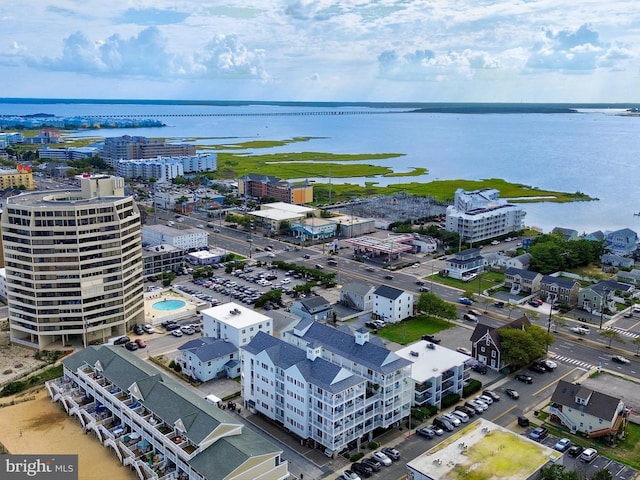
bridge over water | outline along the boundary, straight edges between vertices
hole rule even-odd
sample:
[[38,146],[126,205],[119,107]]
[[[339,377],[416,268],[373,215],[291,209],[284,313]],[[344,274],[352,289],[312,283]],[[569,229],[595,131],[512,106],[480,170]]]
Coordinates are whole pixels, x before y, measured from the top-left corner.
[[399,113],[406,113],[406,111],[374,111],[367,110],[363,111],[320,111],[290,112],[230,113],[197,113],[163,114],[126,114],[118,115],[114,114],[100,115],[84,115],[88,118],[146,118],[169,117],[259,117],[282,116],[339,116],[388,114]]

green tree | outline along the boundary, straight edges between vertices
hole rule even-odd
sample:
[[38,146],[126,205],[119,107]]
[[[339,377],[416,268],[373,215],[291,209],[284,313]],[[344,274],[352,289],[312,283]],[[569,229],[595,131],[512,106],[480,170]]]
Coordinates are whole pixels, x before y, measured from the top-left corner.
[[515,328],[505,327],[498,329],[498,333],[502,350],[502,356],[505,363],[513,367],[518,368],[528,364],[545,354],[546,348],[544,341],[540,342],[539,338],[545,338],[537,332],[531,333],[531,326],[526,330]]
[[592,477],[591,475],[591,480],[610,480],[614,479],[612,474],[608,469],[604,468],[604,469],[596,471]]
[[428,292],[420,294],[417,306],[418,310],[423,312],[430,316],[435,316],[447,319],[453,320],[457,318],[457,311],[455,306],[443,300],[433,293]]
[[173,271],[169,270],[163,272],[161,277],[162,281],[162,285],[167,288],[176,277],[176,275]]
[[619,343],[625,343],[625,342],[622,336],[618,331],[611,329],[606,329],[599,332],[599,335],[604,338],[608,341],[607,348],[611,348],[611,345],[614,340]]

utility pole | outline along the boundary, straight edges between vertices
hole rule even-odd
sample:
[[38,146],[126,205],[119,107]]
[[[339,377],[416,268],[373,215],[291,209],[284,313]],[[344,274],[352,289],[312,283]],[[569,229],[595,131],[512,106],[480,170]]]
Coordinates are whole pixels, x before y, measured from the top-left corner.
[[599,329],[601,330],[602,328],[604,316],[605,301],[607,298],[608,293],[608,289],[604,288],[603,290],[603,294],[601,298],[600,313],[600,322]]

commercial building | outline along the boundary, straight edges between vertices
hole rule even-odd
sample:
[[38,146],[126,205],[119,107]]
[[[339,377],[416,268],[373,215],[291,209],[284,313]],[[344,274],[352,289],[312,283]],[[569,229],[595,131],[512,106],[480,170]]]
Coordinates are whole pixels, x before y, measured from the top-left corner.
[[411,361],[411,378],[413,385],[413,406],[421,406],[432,405],[441,408],[442,398],[452,394],[462,395],[465,380],[469,377],[469,371],[471,364],[476,362],[469,356],[427,341],[421,340],[413,344],[396,351],[396,354],[405,359]]
[[32,190],[36,188],[33,179],[32,168],[28,166],[23,166],[18,164],[15,169],[0,169],[0,190],[9,189],[23,188],[27,190]]
[[221,339],[229,342],[237,348],[247,345],[258,332],[263,332],[269,335],[273,335],[273,320],[269,317],[258,312],[240,305],[233,302],[229,302],[202,311],[203,331],[203,336],[217,339]]
[[64,376],[47,382],[46,387],[52,400],[60,403],[70,415],[75,415],[84,431],[94,436],[108,448],[112,448],[118,459],[141,479],[153,480],[168,479],[209,480],[228,479],[284,480],[289,477],[288,463],[281,458],[282,451],[267,440],[244,426],[229,410],[223,410],[196,395],[150,365],[120,347],[101,346],[86,348],[63,360]]
[[178,228],[171,226],[158,224],[156,225],[145,225],[142,229],[142,241],[145,246],[153,246],[167,244],[186,251],[204,249],[208,247],[208,238],[209,234],[206,230],[195,228]]
[[173,156],[196,155],[195,145],[183,144],[167,144],[164,140],[154,139],[150,139],[140,136],[130,136],[126,135],[119,137],[109,137],[105,139],[102,155],[103,160],[112,167],[115,167],[118,160],[148,159],[155,158],[159,156]]
[[300,184],[294,184],[291,182],[285,181],[277,177],[257,174],[249,174],[238,179],[238,192],[239,196],[247,199],[255,199],[270,198],[282,202],[294,204],[301,204],[313,202],[313,185],[308,182],[304,182]]
[[162,244],[158,245],[145,247],[142,254],[143,260],[143,270],[145,278],[162,274],[163,272],[170,271],[177,272],[181,271],[185,260],[184,256],[185,254],[184,250],[168,244]]
[[23,345],[39,349],[58,341],[63,346],[75,343],[87,344],[123,334],[135,323],[144,323],[143,278],[140,213],[133,199],[124,195],[124,179],[114,176],[85,174],[77,177],[82,190],[24,193],[7,199],[2,216],[2,233],[7,281],[7,295],[11,341]]
[[517,205],[508,203],[503,199],[499,199],[499,191],[495,189],[483,189],[472,191],[466,191],[459,188],[455,193],[454,204],[447,208],[445,226],[447,231],[456,232],[461,236],[463,242],[474,243],[520,231],[524,228],[524,218],[526,214],[523,208]]

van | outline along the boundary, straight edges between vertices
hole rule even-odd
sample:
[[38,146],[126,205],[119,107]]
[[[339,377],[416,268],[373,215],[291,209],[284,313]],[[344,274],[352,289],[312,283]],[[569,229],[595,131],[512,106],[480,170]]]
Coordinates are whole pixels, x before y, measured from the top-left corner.
[[212,394],[208,395],[203,398],[209,403],[215,405],[219,404],[221,401],[222,400],[218,397]]

